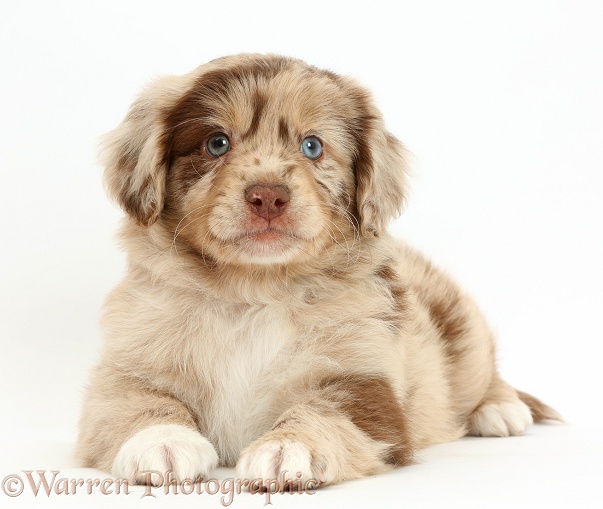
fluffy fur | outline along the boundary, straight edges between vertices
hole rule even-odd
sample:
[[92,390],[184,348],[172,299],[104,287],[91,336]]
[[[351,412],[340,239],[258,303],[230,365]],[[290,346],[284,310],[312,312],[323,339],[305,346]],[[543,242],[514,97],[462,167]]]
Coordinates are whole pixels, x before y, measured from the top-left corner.
[[[234,466],[242,478],[277,478],[283,472],[327,484],[374,474],[412,462],[416,449],[466,435],[502,436],[522,434],[532,420],[559,419],[554,411],[531,396],[516,391],[497,375],[493,337],[477,306],[449,278],[412,249],[388,236],[386,225],[399,212],[404,200],[406,170],[405,149],[387,130],[367,91],[350,79],[280,56],[242,55],[215,60],[182,77],[159,78],[141,94],[122,123],[105,137],[103,157],[109,194],[128,212],[119,236],[130,261],[126,277],[108,297],[104,310],[105,347],[86,395],[77,450],[84,465],[103,469],[132,481],[145,482],[144,470],[173,470],[177,479],[206,477],[217,463]],[[324,149],[319,159],[309,159],[299,148],[307,136],[317,136]],[[213,158],[206,145],[217,132],[230,140],[230,151]]]

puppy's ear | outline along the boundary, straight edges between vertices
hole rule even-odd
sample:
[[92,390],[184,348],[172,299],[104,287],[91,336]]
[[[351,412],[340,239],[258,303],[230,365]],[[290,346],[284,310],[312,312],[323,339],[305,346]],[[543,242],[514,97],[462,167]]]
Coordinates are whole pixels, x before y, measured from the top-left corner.
[[133,104],[128,114],[118,127],[104,136],[101,141],[101,161],[105,168],[104,179],[109,194],[139,225],[148,226],[155,222],[163,207],[167,172],[167,151],[165,140],[165,129],[160,116],[160,96],[161,82],[156,82],[144,92]]
[[364,93],[359,98],[359,104],[363,106],[364,112],[358,119],[355,137],[357,147],[354,165],[356,177],[356,198],[362,236],[366,237],[377,236],[384,231],[390,220],[398,216],[405,202],[406,178],[408,170],[407,151],[399,141],[386,130],[382,116],[372,102],[368,94]]

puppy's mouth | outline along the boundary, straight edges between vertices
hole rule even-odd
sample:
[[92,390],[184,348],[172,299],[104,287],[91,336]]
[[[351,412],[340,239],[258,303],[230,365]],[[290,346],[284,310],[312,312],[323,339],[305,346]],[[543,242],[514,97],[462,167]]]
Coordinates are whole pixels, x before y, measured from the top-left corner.
[[254,256],[272,256],[284,253],[295,247],[302,240],[294,232],[272,226],[269,226],[264,228],[255,230],[248,230],[235,237],[235,243],[245,251]]
[[262,229],[245,231],[235,238],[236,241],[245,243],[252,242],[260,244],[270,245],[287,241],[293,241],[298,238],[293,232],[283,229],[271,226]]

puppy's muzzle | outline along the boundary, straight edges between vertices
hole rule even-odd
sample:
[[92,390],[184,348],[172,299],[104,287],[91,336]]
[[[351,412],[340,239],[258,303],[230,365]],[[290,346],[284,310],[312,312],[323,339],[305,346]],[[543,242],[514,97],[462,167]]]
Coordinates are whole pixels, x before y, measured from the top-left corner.
[[245,193],[245,200],[249,203],[251,211],[258,216],[268,221],[270,221],[284,213],[290,201],[290,195],[288,189],[282,185],[255,185],[248,188]]

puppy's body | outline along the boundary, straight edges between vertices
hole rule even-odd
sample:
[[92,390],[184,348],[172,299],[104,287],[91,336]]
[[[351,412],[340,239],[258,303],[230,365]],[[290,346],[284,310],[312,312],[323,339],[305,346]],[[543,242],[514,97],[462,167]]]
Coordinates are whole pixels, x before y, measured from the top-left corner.
[[[523,399],[497,376],[492,335],[475,305],[456,285],[417,253],[389,237],[384,226],[401,206],[404,188],[404,150],[384,129],[380,115],[363,89],[349,80],[282,57],[240,56],[215,61],[184,77],[162,79],[141,96],[124,122],[106,139],[108,188],[129,214],[120,236],[129,257],[129,273],[107,300],[104,318],[107,341],[84,406],[78,452],[85,463],[143,483],[145,470],[174,470],[178,479],[205,476],[218,463],[236,465],[242,478],[276,478],[282,472],[331,483],[380,472],[392,466],[410,463],[415,449],[468,434],[500,436],[522,433],[533,418],[558,418],[554,411],[526,394]],[[305,156],[298,147],[315,136],[324,150],[317,158]],[[227,152],[212,157],[211,148],[216,131],[230,143]]]

